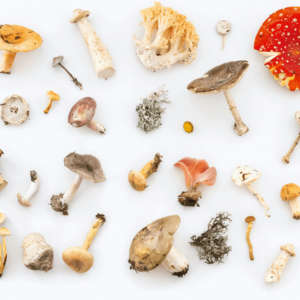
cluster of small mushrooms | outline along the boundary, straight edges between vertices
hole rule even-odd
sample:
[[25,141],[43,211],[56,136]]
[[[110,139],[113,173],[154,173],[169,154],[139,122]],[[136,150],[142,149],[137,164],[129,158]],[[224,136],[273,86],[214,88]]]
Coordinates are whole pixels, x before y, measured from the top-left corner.
[[[140,40],[133,36],[133,40],[137,48],[136,53],[145,68],[153,72],[167,67],[169,69],[178,62],[185,65],[193,62],[197,56],[197,48],[200,40],[195,27],[186,17],[171,8],[163,7],[161,3],[155,1],[154,6],[141,11],[145,33],[144,37]],[[274,78],[281,86],[285,86],[291,91],[300,90],[299,36],[300,7],[290,7],[279,10],[268,17],[259,30],[255,38],[254,49],[267,58],[265,64]],[[130,246],[129,257],[130,268],[138,272],[148,272],[161,265],[174,276],[182,277],[188,273],[189,265],[187,258],[174,247],[174,235],[179,227],[181,220],[177,214],[156,220],[139,231],[135,236]],[[225,62],[213,68],[187,85],[188,90],[198,95],[223,93],[235,122],[234,129],[239,136],[246,134],[249,129],[242,120],[230,91],[241,81],[249,67],[249,62],[245,60]],[[50,203],[53,210],[68,216],[70,202],[74,197],[83,179],[93,183],[100,183],[106,180],[100,161],[93,155],[83,155],[73,152],[65,157],[64,165],[76,175],[68,191],[51,196]],[[212,186],[216,183],[217,172],[215,167],[210,167],[204,159],[186,157],[173,164],[184,172],[186,190],[179,194],[177,202],[186,207],[200,206],[198,202],[203,196],[198,189],[201,184]],[[0,50],[3,50],[0,66],[0,73],[10,74],[17,53],[31,51],[40,47],[43,42],[41,36],[32,30],[18,25],[0,25]],[[113,77],[115,70],[111,56],[104,44],[88,21],[89,11],[77,9],[73,12],[70,22],[78,26],[88,47],[97,76],[106,79]],[[47,272],[53,268],[54,250],[40,233],[31,233],[24,238],[22,244],[24,266],[29,269]],[[62,254],[63,261],[75,272],[85,273],[93,266],[94,258],[88,251],[97,232],[107,219],[104,215],[98,213],[82,247],[69,247]],[[138,126],[147,133],[161,125],[161,115],[165,109],[160,107],[161,102],[169,103],[163,86],[151,94],[136,108],[140,121]],[[85,97],[75,103],[69,112],[68,123],[76,128],[85,126],[103,135],[107,131],[102,124],[94,119],[97,103],[92,97]],[[4,99],[0,106],[0,115],[5,124],[19,125],[25,122],[29,115],[29,105],[23,97],[14,94]],[[232,179],[237,186],[245,186],[258,200],[263,207],[265,215],[270,218],[268,205],[251,184],[261,176],[261,171],[245,165],[236,168],[232,174]],[[158,153],[139,171],[129,171],[128,180],[133,189],[140,192],[148,187],[146,179],[152,174],[157,172],[163,157]],[[278,282],[290,257],[296,256],[293,244],[287,244],[280,247],[282,252],[266,273],[265,282]],[[300,187],[294,183],[284,184],[281,190],[281,199],[291,205],[292,217],[296,220],[300,220]],[[32,206],[31,200],[40,188],[40,179],[37,172],[33,170],[30,173],[31,184],[25,194],[17,193],[18,202],[24,207]],[[6,236],[12,235],[7,228],[1,227],[0,232],[2,239],[0,243],[0,278],[3,274],[7,260]],[[246,240],[249,247],[249,258],[254,261],[253,246],[250,240],[250,233],[256,217],[248,216],[244,219],[248,225],[246,233]],[[59,66],[66,71],[75,85],[82,90],[82,84],[68,70],[62,63],[63,56],[53,57],[52,68]],[[223,19],[216,26],[217,32],[223,35],[222,50],[226,44],[226,35],[231,31],[231,24]],[[43,113],[48,114],[54,101],[60,101],[60,96],[51,90],[45,94],[50,99]],[[299,133],[291,148],[281,160],[285,163],[290,163],[290,157],[300,140]],[[194,125],[187,120],[182,126],[188,134],[194,132]],[[0,191],[6,187],[9,183],[0,175]],[[0,225],[6,220],[6,215],[0,211]],[[296,114],[296,121],[300,126],[300,110]],[[0,157],[5,153],[0,149]]]

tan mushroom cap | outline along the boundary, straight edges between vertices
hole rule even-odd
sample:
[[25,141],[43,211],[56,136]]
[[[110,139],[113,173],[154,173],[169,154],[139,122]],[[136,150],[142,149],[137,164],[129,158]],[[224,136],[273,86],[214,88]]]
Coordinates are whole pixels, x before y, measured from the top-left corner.
[[254,216],[248,216],[245,220],[245,222],[249,223],[247,222],[252,222],[256,220]]
[[40,35],[33,31],[27,28],[17,25],[0,25],[0,49],[13,52],[26,52],[34,50],[41,46],[43,41]]
[[132,268],[139,272],[150,271],[154,269],[162,263],[172,248],[174,239],[173,236],[177,230],[180,224],[181,220],[178,215],[174,215],[165,217],[155,221],[145,227],[137,233],[132,242],[130,247],[129,254],[129,263],[131,264]]
[[288,252],[293,258],[295,255],[295,249],[293,245],[291,244],[288,244],[281,246],[280,249],[285,251]]
[[49,99],[54,101],[58,101],[60,100],[60,96],[54,92],[52,91],[48,91],[46,94]]
[[10,236],[11,234],[11,232],[6,228],[2,227],[1,229],[0,227],[0,236]]
[[92,254],[82,248],[78,247],[74,246],[76,247],[70,247],[64,250],[62,256],[63,259],[66,264],[73,270],[79,273],[84,273],[88,271],[93,265],[94,261]]
[[4,222],[6,219],[6,217],[4,213],[0,213],[0,224]]
[[291,183],[283,186],[281,190],[281,199],[284,201],[289,201],[294,199],[300,196],[300,187],[297,185],[293,183]]
[[81,19],[83,17],[88,17],[90,15],[90,11],[79,9],[78,9],[74,10],[74,11],[70,21],[71,23],[75,23]]
[[129,172],[128,178],[129,182],[132,187],[137,191],[143,191],[147,188],[147,184],[146,179],[137,171],[133,170]]

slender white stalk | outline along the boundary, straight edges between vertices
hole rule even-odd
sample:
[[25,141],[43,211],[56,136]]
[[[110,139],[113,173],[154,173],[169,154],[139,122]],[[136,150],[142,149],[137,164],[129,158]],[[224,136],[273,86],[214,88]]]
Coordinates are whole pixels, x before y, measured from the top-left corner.
[[67,191],[63,196],[62,202],[66,204],[68,204],[72,199],[76,193],[83,179],[80,175],[76,175],[71,185]]
[[300,202],[298,197],[296,198],[289,201],[289,202],[292,212],[293,218],[299,220],[300,220]]
[[95,131],[97,131],[101,134],[104,134],[106,131],[105,127],[99,122],[94,120],[93,120],[86,124],[87,127]]
[[26,207],[30,207],[31,205],[29,201],[36,193],[39,189],[40,185],[40,182],[39,177],[35,171],[31,171],[30,173],[31,177],[31,183],[29,188],[23,197],[19,192],[17,195],[18,200],[21,205]]

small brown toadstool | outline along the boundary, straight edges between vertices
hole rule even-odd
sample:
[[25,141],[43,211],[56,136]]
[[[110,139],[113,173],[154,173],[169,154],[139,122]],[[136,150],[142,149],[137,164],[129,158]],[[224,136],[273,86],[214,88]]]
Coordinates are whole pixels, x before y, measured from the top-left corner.
[[44,111],[44,113],[48,114],[49,111],[52,105],[53,100],[54,101],[58,101],[60,100],[60,96],[52,91],[48,91],[46,94],[46,95],[49,99],[49,101],[48,105]]
[[297,185],[293,183],[291,183],[283,186],[281,190],[281,199],[284,201],[288,201],[290,205],[292,212],[293,218],[297,220],[300,220],[300,202],[298,197],[300,196],[300,187]]
[[239,136],[240,136],[248,132],[248,128],[243,122],[237,109],[233,99],[229,91],[231,89],[239,83],[248,69],[249,65],[248,61],[233,61],[218,66],[205,73],[204,76],[193,81],[187,86],[187,89],[192,92],[198,94],[213,94],[223,92],[224,94],[230,110],[235,120],[234,128]]
[[82,247],[70,247],[64,250],[62,256],[64,262],[73,270],[78,273],[85,273],[93,266],[94,260],[93,256],[88,251],[89,247],[90,247],[93,240],[99,229],[104,223],[107,220],[103,214],[97,214],[96,217],[97,218],[90,229],[85,241]]
[[27,28],[21,26],[15,25],[0,25],[0,50],[4,50],[2,56],[0,64],[0,73],[9,74],[14,61],[15,57],[18,52],[28,52],[36,49],[41,46],[43,41],[40,35],[33,31]]
[[133,170],[129,172],[128,178],[130,185],[137,191],[143,191],[148,187],[147,185],[146,178],[148,178],[152,173],[157,172],[159,165],[162,161],[161,158],[164,156],[161,156],[158,152],[153,159],[144,166],[140,172]]
[[[2,227],[1,229],[0,227],[0,236],[2,236],[2,246],[0,242],[0,278],[2,277],[5,267],[7,261],[7,257],[6,242],[5,236],[9,236],[11,235],[10,231],[6,228]],[[3,260],[2,257],[2,248],[3,246]]]
[[255,217],[251,216],[248,216],[245,220],[246,224],[247,222],[248,224],[246,235],[246,240],[249,247],[249,254],[250,260],[254,260],[253,252],[253,248],[252,244],[250,240],[250,234],[252,227],[252,223],[256,220]]
[[2,224],[6,219],[6,217],[4,213],[0,213],[0,224]]

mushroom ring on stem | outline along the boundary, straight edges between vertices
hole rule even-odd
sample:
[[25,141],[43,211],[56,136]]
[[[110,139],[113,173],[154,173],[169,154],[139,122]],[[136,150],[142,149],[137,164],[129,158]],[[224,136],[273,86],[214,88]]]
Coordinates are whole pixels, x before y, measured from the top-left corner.
[[291,183],[283,186],[281,190],[281,199],[284,201],[288,201],[290,205],[292,212],[293,219],[300,220],[300,202],[299,198],[300,194],[300,187],[297,185],[293,183]]
[[16,95],[11,95],[4,99],[0,106],[0,114],[1,118],[4,122],[5,125],[11,124],[14,125],[18,125],[24,123],[27,119],[29,115],[29,106],[25,99],[20,96]]
[[48,114],[49,111],[52,105],[53,100],[54,101],[58,101],[60,100],[60,96],[52,91],[48,91],[46,94],[49,99],[49,101],[48,105],[44,111],[44,113]]
[[90,182],[95,183],[103,182],[106,180],[105,175],[102,169],[100,161],[95,157],[91,155],[83,155],[73,152],[66,156],[64,160],[64,163],[66,167],[76,174],[73,182],[65,194],[54,195],[52,196],[50,205],[55,211],[64,213],[62,215],[68,215],[68,203],[72,200],[80,185],[83,179],[85,179]]
[[[0,241],[0,278],[2,277],[5,267],[7,261],[7,257],[6,242],[5,236],[9,236],[11,235],[10,231],[6,228],[2,227],[4,228],[0,228],[0,236],[2,236],[2,246]],[[2,249],[3,247],[3,258],[2,255]]]
[[82,247],[70,247],[64,250],[62,256],[64,262],[73,270],[78,273],[85,273],[93,266],[94,260],[93,256],[88,251],[89,247],[90,247],[93,240],[99,229],[104,223],[107,220],[103,214],[96,214],[96,220],[91,227],[84,243]]
[[230,110],[233,116],[235,121],[234,128],[239,136],[240,136],[248,132],[248,128],[243,122],[238,111],[234,101],[229,91],[231,89],[238,84],[245,74],[249,67],[248,61],[237,61],[225,63],[214,68],[207,72],[204,76],[193,81],[187,86],[187,89],[192,92],[198,94],[214,94],[218,93],[223,92],[227,102]]
[[74,11],[70,22],[78,25],[85,40],[87,44],[93,61],[94,67],[96,71],[98,76],[106,79],[114,75],[115,71],[112,59],[107,49],[104,44],[86,18],[90,15],[90,12],[79,9],[74,10]]
[[246,235],[246,240],[249,247],[249,254],[250,260],[254,260],[253,252],[253,248],[252,244],[250,240],[250,234],[252,227],[252,223],[256,220],[255,217],[251,216],[248,216],[245,220],[248,224]]
[[279,282],[283,271],[291,256],[294,257],[295,255],[295,249],[293,245],[291,244],[287,244],[282,246],[279,248],[283,251],[282,252],[276,260],[268,270],[266,275],[265,278],[265,282],[269,283],[272,282]]
[[30,171],[31,183],[29,188],[25,195],[23,197],[19,192],[17,195],[18,200],[21,205],[26,207],[30,207],[31,205],[31,203],[29,201],[35,194],[39,189],[40,185],[40,182],[38,174],[33,170],[34,171]]
[[0,224],[2,224],[6,219],[6,217],[4,213],[0,213]]
[[147,185],[146,178],[147,178],[152,174],[158,170],[159,164],[163,161],[160,159],[164,156],[161,156],[158,152],[153,159],[144,166],[140,172],[133,170],[129,172],[128,178],[130,185],[137,191],[143,191],[148,187]]
[[[295,148],[298,144],[300,140],[300,133],[298,133],[297,137],[294,142],[293,144],[285,156],[282,157],[282,160],[283,162],[288,164],[290,161],[290,157],[293,152]],[[300,125],[300,111],[298,111],[297,113],[296,111],[295,117],[298,124]]]
[[244,165],[239,167],[233,172],[232,177],[233,180],[237,186],[246,186],[249,191],[257,198],[264,208],[265,210],[265,216],[270,217],[268,213],[269,207],[259,193],[257,193],[255,189],[251,186],[251,182],[255,181],[261,176],[261,172],[257,170],[247,166]]
[[288,8],[281,9],[270,15],[268,17],[262,25],[256,35],[254,43],[254,49],[267,58],[264,64],[269,70],[271,75],[282,86],[286,86],[291,91],[300,90],[300,76],[299,53],[299,37],[300,15],[300,7],[286,7]]
[[100,133],[100,134],[104,134],[106,131],[105,127],[99,122],[94,120],[93,119],[96,109],[97,105],[96,101],[92,98],[88,97],[85,97],[80,100],[74,105],[70,111],[68,118],[68,123],[69,123],[74,127],[81,127],[85,125],[89,128]]
[[182,159],[173,165],[182,169],[185,176],[185,180],[187,191],[182,192],[178,197],[178,201],[181,205],[186,206],[190,206],[194,207],[196,204],[199,208],[198,200],[202,197],[201,192],[197,191],[198,186],[202,183],[205,185],[210,186],[214,185],[216,180],[217,174],[215,167],[209,167],[208,163],[203,159],[198,159],[187,157]]
[[160,264],[173,275],[179,277],[186,275],[189,269],[189,265],[185,256],[175,248],[173,244],[174,238],[173,236],[179,227],[181,220],[179,216],[173,215],[156,220],[139,231],[134,238],[131,244],[129,252],[129,258],[130,268],[138,272],[147,272],[152,270],[159,266]]
[[23,257],[23,263],[25,267],[31,270],[37,271],[42,271],[47,272],[53,268],[53,259],[54,255],[53,248],[47,244],[45,238],[41,234],[37,233],[31,233],[24,238],[22,244],[22,248],[24,252]]
[[[1,175],[0,173],[0,191],[6,187],[8,183],[5,179],[4,181],[4,179]],[[0,148],[0,158],[4,153]]]
[[226,44],[226,34],[230,32],[231,28],[231,23],[229,21],[223,20],[219,22],[218,21],[216,28],[218,33],[222,34],[223,36],[222,50],[223,48],[224,50],[224,48]]
[[15,57],[18,52],[28,52],[36,49],[41,46],[43,41],[40,35],[33,31],[27,28],[21,26],[15,25],[0,25],[0,50],[3,50],[3,52],[0,64],[0,73],[9,74],[11,73],[11,69],[14,62]]

